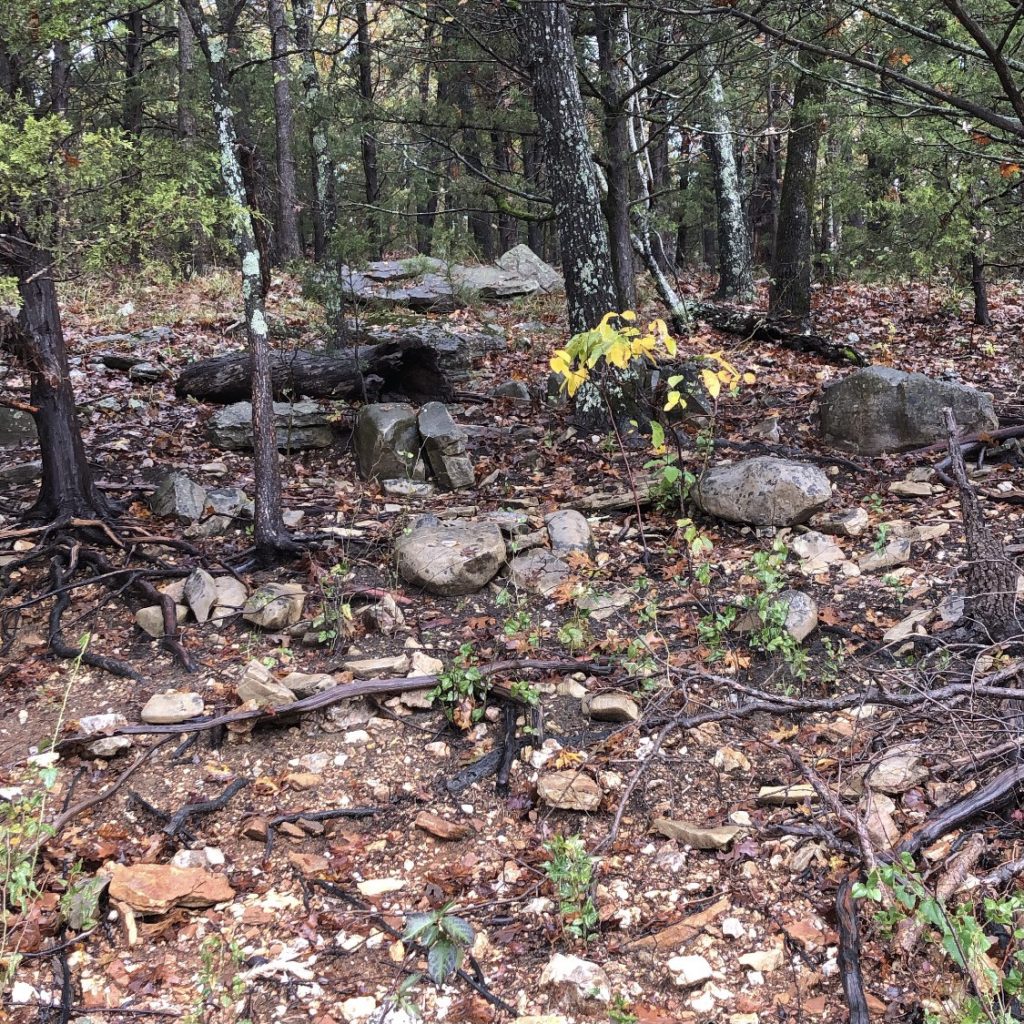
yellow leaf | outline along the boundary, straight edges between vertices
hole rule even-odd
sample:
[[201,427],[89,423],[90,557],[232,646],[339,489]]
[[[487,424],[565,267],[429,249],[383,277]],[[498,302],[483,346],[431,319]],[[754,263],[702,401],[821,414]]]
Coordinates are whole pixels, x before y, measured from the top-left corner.
[[756,375],[751,372],[744,372],[742,380],[743,379],[744,383],[751,384],[756,383]]
[[665,347],[669,355],[674,357],[677,353],[677,345],[675,339],[671,336],[666,334],[663,339],[664,341]]
[[626,310],[620,314],[621,319],[627,322],[632,322],[637,319],[637,315],[634,311]]
[[667,401],[663,411],[670,411],[675,408],[685,408],[686,404],[679,391],[670,391],[667,396]]
[[709,369],[704,369],[701,374],[702,380],[712,399],[717,400],[721,390],[721,382],[717,374],[713,371]]

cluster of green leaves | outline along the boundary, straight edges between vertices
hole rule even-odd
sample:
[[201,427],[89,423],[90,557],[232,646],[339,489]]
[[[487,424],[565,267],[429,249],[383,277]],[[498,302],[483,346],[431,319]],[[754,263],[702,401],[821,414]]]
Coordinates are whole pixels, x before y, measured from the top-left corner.
[[588,854],[583,838],[579,835],[567,836],[557,835],[543,845],[550,858],[543,862],[542,866],[558,897],[563,931],[574,939],[585,942],[598,930],[599,921],[597,910],[592,898],[593,872],[596,860]]
[[457,654],[445,672],[440,675],[437,685],[430,691],[430,700],[439,703],[446,717],[461,728],[466,729],[481,719],[484,713],[484,705],[491,685],[474,661],[474,651],[471,642],[461,645]]
[[409,914],[402,937],[405,942],[414,942],[427,950],[427,974],[437,984],[441,984],[461,967],[467,951],[476,939],[474,929],[465,919],[449,912],[453,904],[448,902],[438,909],[428,912]]
[[[903,853],[896,861],[878,866],[868,876],[865,882],[856,884],[852,892],[853,898],[869,900],[882,906],[874,919],[884,935],[890,936],[901,922],[909,919],[925,926],[944,954],[965,976],[965,994],[956,1014],[957,1024],[1008,1024],[1019,1019],[1014,1007],[1024,991],[1024,895],[1016,893],[999,898],[984,898],[980,909],[967,899],[948,907],[928,888],[910,853]],[[996,940],[989,933],[995,929],[1008,938],[1007,949],[997,961],[987,955]],[[938,1024],[943,1018],[936,1014],[928,1014],[928,1024]]]
[[247,987],[241,971],[246,957],[238,940],[227,941],[218,932],[205,937],[200,945],[200,967],[196,977],[196,997],[182,1019],[184,1024],[212,1024],[219,1019],[229,1019],[234,1024],[250,1024],[250,1018],[234,1018],[226,1015],[246,993]]
[[344,562],[334,565],[320,580],[320,611],[313,621],[312,626],[317,633],[318,643],[334,645],[347,632],[347,628],[353,619],[351,605],[344,600],[344,583],[350,572],[349,566]]

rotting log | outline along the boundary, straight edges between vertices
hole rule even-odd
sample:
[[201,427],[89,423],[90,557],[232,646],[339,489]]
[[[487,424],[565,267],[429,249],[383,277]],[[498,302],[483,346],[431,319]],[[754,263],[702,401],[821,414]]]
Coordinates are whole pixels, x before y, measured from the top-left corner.
[[767,312],[745,310],[715,303],[697,302],[687,304],[687,309],[691,316],[725,333],[736,335],[751,341],[764,341],[799,352],[815,355],[831,363],[842,365],[866,366],[870,363],[862,354],[850,345],[838,343],[821,335],[802,332],[799,327],[779,317],[770,317]]
[[[453,395],[452,384],[439,364],[436,351],[427,345],[390,342],[328,354],[299,351],[273,354],[271,372],[275,400],[284,400],[307,396],[313,398],[376,400],[383,395],[398,394],[418,403],[434,400],[450,401]],[[228,403],[246,400],[250,397],[250,361],[247,353],[237,352],[192,363],[180,373],[175,385],[177,397],[192,397],[211,403]]]

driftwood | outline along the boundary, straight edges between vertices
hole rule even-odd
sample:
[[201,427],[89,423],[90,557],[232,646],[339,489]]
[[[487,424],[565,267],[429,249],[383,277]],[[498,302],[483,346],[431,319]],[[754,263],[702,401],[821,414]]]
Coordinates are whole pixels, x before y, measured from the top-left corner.
[[749,311],[708,302],[688,303],[686,308],[694,318],[705,322],[718,330],[754,341],[766,341],[794,351],[815,355],[829,362],[844,365],[867,366],[870,361],[850,345],[837,343],[821,335],[801,332],[799,326],[779,318],[773,318],[763,311]]
[[[419,342],[408,344],[397,341],[327,354],[300,351],[272,354],[272,382],[275,399],[281,400],[303,396],[316,398],[376,400],[385,394],[400,394],[417,403],[434,400],[450,401],[453,394],[451,383],[439,365],[436,350]],[[175,385],[177,397],[193,397],[205,402],[228,403],[249,399],[251,392],[250,358],[246,352],[236,352],[190,364],[180,374]]]

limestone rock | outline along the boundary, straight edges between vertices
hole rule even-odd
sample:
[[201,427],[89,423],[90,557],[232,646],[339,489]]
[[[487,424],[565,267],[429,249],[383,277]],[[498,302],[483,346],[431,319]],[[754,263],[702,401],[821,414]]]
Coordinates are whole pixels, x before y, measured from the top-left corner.
[[206,504],[217,514],[229,517],[242,517],[252,519],[254,511],[254,502],[240,487],[226,486],[207,490]]
[[[165,636],[164,628],[163,611],[161,605],[154,605],[141,608],[135,614],[135,621],[138,627],[154,639],[159,639]],[[185,605],[175,604],[177,619],[180,624],[187,615],[189,610]]]
[[652,824],[654,829],[668,838],[673,839],[700,850],[726,850],[743,830],[737,826],[733,825],[714,827],[707,827],[688,822],[661,817],[655,819]]
[[414,821],[416,827],[443,841],[455,841],[463,839],[473,834],[473,828],[464,822],[451,822],[440,816],[428,811],[421,811]]
[[423,498],[432,496],[436,491],[436,487],[431,483],[405,479],[384,479],[380,481],[384,494],[394,497],[410,497]]
[[258,660],[251,660],[247,666],[236,687],[238,697],[242,703],[253,703],[259,706],[279,707],[294,703],[296,699],[295,693],[281,683],[277,682],[266,667]]
[[240,611],[245,605],[248,595],[248,591],[245,584],[231,576],[224,576],[215,578],[216,600],[217,609],[228,609],[232,611]]
[[550,540],[552,552],[557,555],[563,555],[579,551],[593,558],[595,550],[589,524],[584,516],[576,510],[566,509],[545,515],[545,522]]
[[564,290],[564,279],[558,271],[544,261],[525,244],[520,244],[505,252],[496,262],[497,266],[508,273],[517,275],[524,279],[536,281],[541,291],[548,294],[561,294]]
[[499,398],[510,399],[519,402],[530,402],[532,398],[530,391],[527,385],[521,381],[515,380],[510,380],[504,382],[496,387],[494,391],[494,397]]
[[902,743],[891,748],[863,774],[863,782],[873,790],[888,794],[900,794],[925,782],[929,777],[929,772],[923,763],[922,754],[915,743]]
[[[334,434],[323,407],[312,401],[304,400],[296,403],[278,402],[273,403],[277,448],[284,450],[291,450],[328,447],[334,443]],[[223,450],[244,450],[253,448],[252,421],[252,407],[250,402],[244,401],[226,406],[215,413],[208,425],[208,437],[211,444]]]
[[694,489],[694,498],[704,512],[731,521],[763,526],[787,526],[803,522],[820,509],[831,499],[831,489],[828,478],[821,469],[810,464],[765,456],[741,461],[730,465],[716,466],[707,471]]
[[959,428],[967,434],[998,429],[998,422],[990,396],[969,386],[880,366],[873,366],[854,371],[825,389],[820,402],[821,431],[827,441],[845,446],[866,456],[923,447],[946,438],[943,409],[950,406]]
[[115,865],[111,876],[109,892],[112,899],[125,903],[140,914],[162,914],[176,906],[201,908],[232,900],[235,894],[225,877],[200,868],[178,868],[171,864],[152,864],[142,863],[133,865]]
[[686,955],[671,958],[667,965],[675,983],[679,988],[690,989],[702,984],[711,978],[713,974],[712,967],[705,957],[698,955]]
[[354,442],[358,469],[361,477],[366,480],[399,479],[424,480],[426,468],[420,455],[420,441],[416,412],[412,406],[404,403],[376,403],[363,406],[357,415]]
[[537,779],[538,796],[550,807],[588,812],[597,810],[600,805],[603,793],[597,783],[589,776],[576,770],[543,772]]
[[911,556],[911,540],[898,537],[888,541],[884,548],[878,551],[873,551],[859,559],[858,566],[864,572],[869,572],[883,570],[907,563]]
[[561,997],[567,997],[573,1003],[580,1006],[590,1003],[608,1003],[611,999],[611,987],[608,977],[603,968],[596,964],[573,955],[554,953],[539,978],[539,988],[554,988]]
[[217,588],[214,578],[207,572],[201,568],[196,568],[186,580],[183,593],[185,601],[191,610],[197,622],[206,622],[210,615],[211,610],[217,602]]
[[310,674],[299,672],[291,672],[280,680],[280,685],[288,690],[297,697],[303,698],[331,688],[337,684],[333,676],[325,673]]
[[155,516],[174,516],[185,521],[196,521],[202,517],[206,503],[206,490],[183,473],[171,473],[164,478],[150,499],[150,508]]
[[544,549],[536,549],[515,556],[509,561],[510,579],[515,586],[529,593],[547,597],[568,579],[570,569],[566,562]]
[[242,617],[246,621],[270,631],[282,630],[296,624],[301,619],[306,593],[299,584],[268,583],[258,588],[247,600],[242,610]]
[[863,535],[870,525],[870,518],[866,510],[859,507],[833,512],[825,512],[817,514],[810,519],[809,524],[813,529],[824,534],[854,538]]
[[805,575],[811,576],[827,571],[830,566],[843,562],[846,556],[841,548],[837,545],[832,537],[813,530],[793,538],[790,544],[792,551],[801,558],[800,571]]
[[344,663],[344,668],[352,673],[356,678],[365,679],[370,679],[403,676],[409,671],[409,659],[405,654],[397,656],[372,659],[365,659],[349,660]]
[[640,715],[640,707],[634,699],[624,692],[615,690],[607,690],[592,695],[582,701],[583,709],[593,720],[621,723],[639,720]]
[[[78,723],[80,732],[87,735],[104,733],[128,724],[127,718],[120,712],[81,716]],[[102,735],[87,746],[88,753],[94,757],[106,759],[112,758],[132,747],[133,741],[130,736],[120,736]]]
[[740,956],[737,961],[743,966],[763,974],[772,972],[781,967],[785,961],[784,953],[781,948],[776,947],[768,950],[757,950]]
[[401,537],[395,547],[397,571],[404,581],[441,596],[457,596],[477,592],[490,581],[504,562],[506,551],[501,532],[494,523],[459,523],[455,522],[423,527]]
[[205,703],[199,694],[183,691],[166,691],[154,695],[147,701],[140,714],[142,721],[148,724],[177,724],[202,715]]
[[0,405],[0,448],[18,445],[36,440],[37,434],[34,418],[30,413]]
[[[818,610],[815,601],[808,595],[802,592],[793,590],[785,590],[778,594],[776,600],[787,607],[785,629],[799,644],[818,626]],[[732,628],[737,633],[749,633],[761,628],[762,624],[757,614],[752,609],[736,620]]]
[[429,402],[420,410],[417,422],[426,457],[433,473],[442,487],[448,490],[458,490],[472,487],[476,481],[472,464],[466,452],[466,434],[454,421],[445,405],[439,402]]

